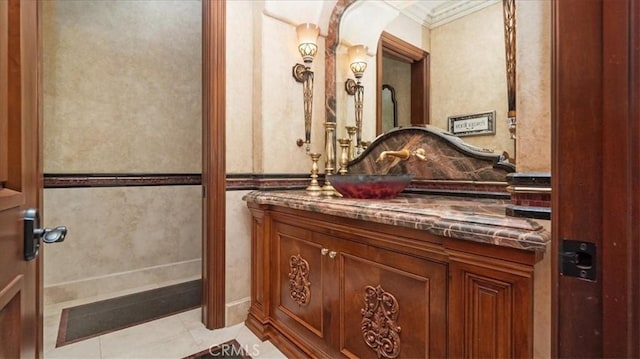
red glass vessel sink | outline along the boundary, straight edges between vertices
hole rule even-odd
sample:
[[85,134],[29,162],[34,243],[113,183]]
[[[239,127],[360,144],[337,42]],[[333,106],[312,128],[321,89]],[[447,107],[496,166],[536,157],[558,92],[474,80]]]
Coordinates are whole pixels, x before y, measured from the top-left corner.
[[346,198],[373,199],[390,199],[394,198],[405,189],[407,185],[411,182],[412,176],[408,174],[394,175],[378,175],[356,174],[348,174],[346,175],[333,175],[329,176],[329,180],[336,191]]

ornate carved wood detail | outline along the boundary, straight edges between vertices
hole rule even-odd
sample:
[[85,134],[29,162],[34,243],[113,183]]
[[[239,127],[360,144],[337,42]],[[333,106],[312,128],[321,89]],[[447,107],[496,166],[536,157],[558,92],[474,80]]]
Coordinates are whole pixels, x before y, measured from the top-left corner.
[[311,283],[309,280],[309,263],[299,255],[291,256],[289,263],[290,263],[289,282],[290,296],[294,301],[300,305],[304,305],[308,304],[311,296]]
[[364,300],[365,306],[361,311],[362,317],[362,329],[364,342],[377,353],[378,358],[395,358],[399,355],[401,346],[400,339],[400,335],[401,327],[396,325],[396,321],[399,313],[399,304],[395,297],[379,285],[376,287],[370,286],[366,286],[364,292]]

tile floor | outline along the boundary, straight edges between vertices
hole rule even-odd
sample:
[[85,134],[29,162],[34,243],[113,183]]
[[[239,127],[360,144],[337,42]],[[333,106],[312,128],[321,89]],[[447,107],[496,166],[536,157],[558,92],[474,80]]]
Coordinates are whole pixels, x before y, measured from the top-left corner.
[[200,321],[200,308],[106,334],[75,343],[55,348],[61,310],[61,306],[45,308],[44,329],[44,359],[62,358],[67,359],[80,358],[85,359],[126,358],[130,359],[145,358],[181,358],[204,350],[232,339],[236,339],[252,358],[286,358],[272,343],[260,341],[243,323],[226,328],[210,331]]

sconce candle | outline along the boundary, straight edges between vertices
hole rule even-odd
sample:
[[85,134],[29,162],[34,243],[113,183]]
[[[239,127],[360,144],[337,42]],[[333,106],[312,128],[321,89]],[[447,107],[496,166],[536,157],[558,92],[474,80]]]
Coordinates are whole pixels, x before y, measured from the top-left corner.
[[350,68],[354,74],[356,79],[360,79],[363,75],[367,67],[366,57],[368,48],[363,45],[356,45],[349,48],[348,54],[350,61]]
[[317,52],[318,47],[317,44],[317,38],[319,34],[319,30],[318,26],[308,23],[297,25],[296,30],[299,42],[298,49],[302,57],[304,62],[310,64]]
[[313,59],[317,52],[317,38],[319,33],[319,29],[316,25],[305,23],[296,27],[296,31],[298,36],[298,49],[303,59],[304,64],[296,64],[291,71],[295,80],[303,84],[304,117],[305,135],[305,142],[300,139],[297,142],[299,147],[306,142],[306,153],[310,152],[312,114],[313,92],[313,85],[314,75],[310,68]]
[[345,88],[347,93],[354,96],[355,108],[355,119],[357,130],[356,142],[355,147],[359,150],[361,149],[362,131],[363,102],[364,92],[364,88],[361,84],[360,78],[361,79],[367,67],[366,57],[368,48],[363,45],[356,45],[349,48],[348,53],[350,61],[350,68],[354,74],[356,80],[348,79],[345,84]]

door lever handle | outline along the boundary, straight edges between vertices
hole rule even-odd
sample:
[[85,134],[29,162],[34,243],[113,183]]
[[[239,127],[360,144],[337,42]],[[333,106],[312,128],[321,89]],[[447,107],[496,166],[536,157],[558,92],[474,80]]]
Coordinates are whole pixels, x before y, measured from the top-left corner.
[[64,226],[59,226],[53,229],[49,228],[42,229],[38,228],[34,229],[34,237],[42,238],[42,241],[46,243],[50,243],[63,242],[66,236],[67,232],[67,228]]
[[37,210],[32,208],[26,210],[24,216],[24,257],[27,262],[36,258],[38,254],[41,242],[50,243],[63,242],[67,234],[67,228],[64,226],[60,226],[53,228],[40,228],[39,217]]

